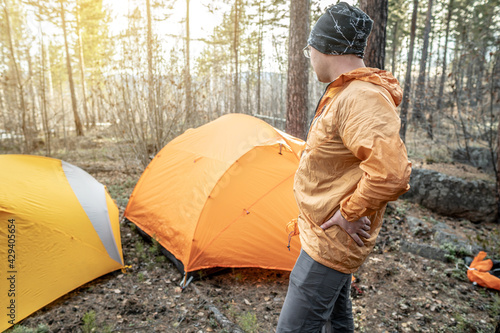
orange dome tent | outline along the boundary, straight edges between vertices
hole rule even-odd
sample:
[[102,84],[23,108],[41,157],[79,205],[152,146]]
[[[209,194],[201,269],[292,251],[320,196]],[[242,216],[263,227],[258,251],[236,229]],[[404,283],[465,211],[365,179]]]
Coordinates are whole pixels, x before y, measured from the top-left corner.
[[228,114],[196,129],[190,129],[166,145],[153,159],[140,178],[131,196],[124,215],[144,232],[158,241],[177,261],[177,267],[184,273],[215,267],[256,267],[272,269],[291,270],[300,251],[300,244],[297,236],[291,240],[291,251],[287,250],[288,235],[286,229],[287,222],[298,216],[298,209],[293,194],[293,179],[305,143],[274,128],[262,120],[244,114]]

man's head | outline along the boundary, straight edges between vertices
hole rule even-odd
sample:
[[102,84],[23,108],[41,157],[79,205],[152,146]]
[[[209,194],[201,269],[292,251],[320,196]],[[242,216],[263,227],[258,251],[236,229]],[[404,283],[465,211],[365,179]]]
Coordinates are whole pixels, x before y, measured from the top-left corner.
[[338,55],[353,54],[363,59],[366,42],[371,31],[373,22],[369,16],[359,9],[344,2],[340,2],[327,10],[318,20],[312,29],[308,40],[308,44],[323,54],[332,55]]

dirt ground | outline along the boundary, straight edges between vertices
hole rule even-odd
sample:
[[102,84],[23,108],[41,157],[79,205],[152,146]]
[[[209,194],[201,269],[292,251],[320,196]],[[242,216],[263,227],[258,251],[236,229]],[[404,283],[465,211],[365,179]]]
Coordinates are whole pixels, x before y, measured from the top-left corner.
[[[228,269],[214,276],[206,276],[192,283],[183,292],[179,287],[181,275],[153,244],[145,242],[139,235],[134,226],[122,221],[121,233],[125,262],[130,268],[105,275],[69,293],[28,317],[13,332],[232,332],[233,328],[220,324],[213,312],[214,308],[238,327],[234,332],[274,332],[288,285],[289,272],[258,269]],[[500,315],[500,293],[473,285],[467,280],[460,256],[450,253],[450,262],[435,261],[400,251],[401,240],[432,244],[433,240],[424,233],[415,234],[410,231],[407,221],[408,216],[446,224],[449,228],[469,239],[480,240],[495,251],[493,255],[500,259],[499,246],[499,225],[473,224],[467,221],[442,217],[413,204],[401,200],[390,204],[377,245],[355,276],[356,280],[352,288],[353,308],[357,332],[494,332]],[[107,161],[80,155],[66,160],[81,167],[107,186],[123,213],[127,199],[140,175],[140,167],[125,167],[119,159],[109,155]]]

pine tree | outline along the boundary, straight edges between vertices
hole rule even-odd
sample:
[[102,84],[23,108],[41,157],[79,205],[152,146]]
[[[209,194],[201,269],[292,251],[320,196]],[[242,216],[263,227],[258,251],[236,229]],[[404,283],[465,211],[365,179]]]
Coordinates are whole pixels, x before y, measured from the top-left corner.
[[401,123],[400,134],[401,138],[405,143],[406,139],[406,132],[408,123],[407,118],[409,105],[409,101],[411,89],[411,75],[413,58],[416,27],[419,0],[413,0],[413,6],[411,26],[410,44],[408,52],[408,56],[403,95],[401,107]]
[[428,136],[432,139],[432,128],[426,122],[424,111],[426,107],[426,103],[425,102],[427,97],[425,91],[426,93],[426,69],[428,58],[428,54],[429,36],[431,27],[432,17],[432,10],[433,0],[428,0],[427,14],[423,39],[422,53],[420,58],[419,73],[416,86],[415,101],[413,109],[413,114],[412,118],[419,126],[423,126],[427,131]]
[[302,50],[307,44],[310,27],[309,15],[310,5],[308,0],[291,1],[290,10],[290,28],[289,47],[288,78],[287,83],[286,132],[301,139],[305,139],[307,130],[308,90],[308,82],[309,60],[304,57]]
[[365,63],[368,67],[372,67],[381,69],[385,69],[385,58],[386,36],[386,29],[388,13],[388,0],[360,0],[360,9],[364,11],[374,21],[372,31],[368,39],[365,51]]

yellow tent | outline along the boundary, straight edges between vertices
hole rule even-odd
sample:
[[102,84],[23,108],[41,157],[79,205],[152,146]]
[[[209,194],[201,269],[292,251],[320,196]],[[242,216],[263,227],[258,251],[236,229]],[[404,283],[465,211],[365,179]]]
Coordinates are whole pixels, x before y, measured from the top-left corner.
[[120,236],[118,209],[103,186],[82,169],[60,160],[45,157],[22,155],[0,155],[0,274],[0,331],[4,330],[68,292],[102,275],[123,267],[123,260]]
[[244,114],[228,114],[196,129],[190,129],[166,145],[153,159],[140,178],[131,196],[125,212],[125,217],[134,223],[144,232],[155,239],[178,260],[177,267],[185,273],[215,267],[257,267],[273,269],[291,270],[300,251],[300,243],[297,236],[292,239],[291,251],[287,250],[288,236],[285,224],[298,216],[298,208],[293,195],[293,179],[304,146],[304,142],[274,128],[262,120]]

